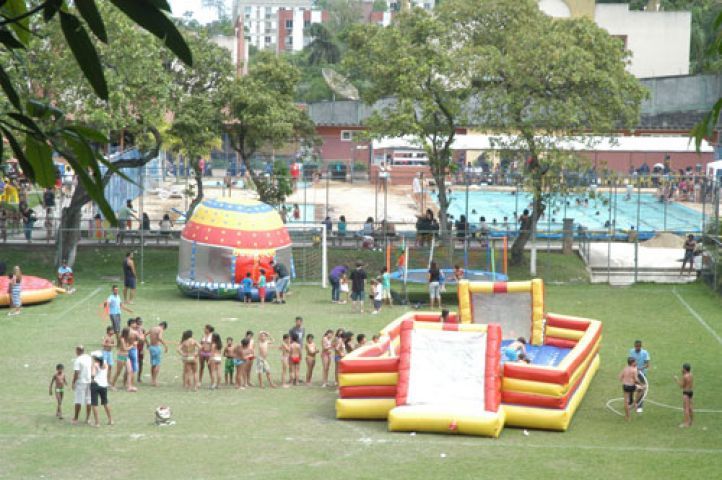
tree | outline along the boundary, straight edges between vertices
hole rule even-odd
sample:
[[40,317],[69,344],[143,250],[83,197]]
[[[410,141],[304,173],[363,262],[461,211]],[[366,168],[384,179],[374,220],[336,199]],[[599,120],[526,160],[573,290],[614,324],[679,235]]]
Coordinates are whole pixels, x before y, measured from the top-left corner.
[[329,16],[329,20],[328,24],[329,30],[338,36],[343,36],[352,26],[361,22],[363,14],[361,0],[321,0],[317,3],[321,9],[328,11]]
[[223,105],[222,92],[226,85],[233,77],[233,69],[228,52],[211,42],[205,32],[186,34],[194,59],[194,67],[190,69],[178,64],[173,70],[173,89],[171,95],[174,117],[168,131],[168,143],[171,150],[181,153],[189,161],[194,173],[196,185],[196,194],[185,215],[189,218],[198,204],[202,201],[204,196],[202,178],[203,173],[200,167],[200,159],[209,156],[213,148],[221,146],[222,120],[221,110]]
[[463,68],[471,74],[477,108],[473,121],[485,130],[506,134],[498,140],[507,147],[524,153],[525,161],[524,177],[533,194],[533,209],[529,228],[522,228],[511,249],[511,264],[521,264],[524,248],[545,208],[545,195],[565,187],[554,174],[575,167],[578,163],[567,147],[569,137],[589,146],[602,137],[612,137],[620,130],[634,127],[639,120],[641,103],[647,92],[625,68],[629,53],[623,50],[622,44],[588,19],[554,19],[540,12],[535,0],[519,0],[515,2],[499,2],[491,0],[449,0],[442,7],[453,23],[455,31],[464,32],[457,41],[464,42],[467,50]]
[[340,50],[333,36],[325,26],[319,23],[314,23],[308,29],[308,34],[312,39],[305,49],[308,50],[308,65],[334,64],[340,61]]
[[252,157],[266,147],[275,148],[294,142],[300,142],[308,146],[316,141],[314,125],[304,110],[294,103],[293,99],[296,86],[299,79],[299,72],[284,59],[267,52],[259,52],[254,62],[250,66],[248,75],[233,80],[225,90],[223,95],[227,103],[224,109],[227,116],[224,122],[232,146],[246,166],[262,202],[279,205],[285,198],[287,192],[282,182],[277,182],[260,174],[253,168]]
[[[105,171],[90,169],[94,176],[93,186],[98,186],[102,198],[104,188],[114,174],[122,174],[123,169],[140,167],[156,156],[162,142],[157,130],[170,106],[172,80],[170,67],[180,68],[180,64],[167,54],[161,43],[136,27],[134,23],[114,7],[101,3],[99,11],[104,19],[104,27],[108,44],[100,43],[94,47],[112,73],[105,80],[109,93],[107,101],[99,101],[72,61],[74,54],[61,40],[64,34],[59,24],[48,24],[43,37],[36,37],[28,44],[26,68],[30,79],[28,95],[35,91],[58,109],[85,125],[89,125],[103,134],[91,145],[77,138],[64,135],[53,141],[53,149],[69,160],[94,158],[105,167]],[[87,183],[81,181],[74,192],[69,205],[62,209],[56,245],[56,259],[58,263],[64,258],[73,263],[79,238],[82,207],[95,198]],[[132,160],[109,161],[104,158],[100,149],[110,136],[125,138],[127,132],[136,146],[146,153]],[[46,131],[53,131],[52,124],[61,124],[67,121],[64,115],[57,119],[52,118],[46,122]],[[88,175],[86,171],[90,164],[86,163],[74,169],[81,180]],[[102,211],[112,223],[114,216],[111,208]],[[151,141],[144,141],[149,134]]]
[[466,124],[465,106],[470,94],[470,86],[463,71],[459,69],[462,52],[453,31],[445,20],[422,9],[414,9],[409,12],[401,12],[391,26],[385,28],[374,25],[363,25],[352,30],[349,37],[350,50],[343,62],[351,78],[364,78],[366,83],[360,90],[361,97],[367,103],[372,104],[386,97],[394,97],[393,101],[381,110],[374,113],[366,122],[372,137],[397,136],[408,136],[427,153],[430,169],[437,186],[440,226],[445,231],[449,200],[447,195],[446,176],[453,168],[451,147],[458,129]]
[[[22,95],[23,86],[38,77],[28,77],[25,68],[29,63],[25,52],[32,39],[41,38],[52,25],[59,26],[63,34],[62,42],[50,42],[45,45],[50,50],[66,45],[82,72],[82,81],[89,82],[100,101],[108,101],[109,90],[97,50],[88,32],[88,28],[99,42],[107,44],[108,40],[104,18],[94,0],[76,1],[70,7],[65,0],[48,0],[41,2],[25,0],[5,0],[0,3],[0,56],[3,60],[0,66],[0,86],[7,101],[0,112],[0,149],[4,143],[3,137],[8,141],[24,172],[31,180],[48,187],[54,183],[54,168],[52,152],[59,142],[66,142],[78,148],[66,150],[67,160],[79,175],[79,182],[109,218],[114,221],[114,215],[103,195],[103,177],[99,170],[104,160],[90,148],[91,141],[106,143],[102,134],[78,123],[60,119],[66,113],[52,105],[34,100],[35,92],[25,99]],[[158,38],[186,64],[192,65],[192,57],[181,35],[167,16],[171,9],[166,0],[138,0],[134,2],[111,0],[112,4],[133,22]],[[52,126],[53,130],[45,130],[42,124]]]
[[[697,151],[699,151],[703,139],[712,137],[715,129],[719,121],[722,110],[722,97],[720,97],[713,106],[695,126],[690,133],[695,141]],[[714,26],[716,34],[714,42],[710,46],[706,53],[708,56],[722,56],[722,11],[715,17]]]

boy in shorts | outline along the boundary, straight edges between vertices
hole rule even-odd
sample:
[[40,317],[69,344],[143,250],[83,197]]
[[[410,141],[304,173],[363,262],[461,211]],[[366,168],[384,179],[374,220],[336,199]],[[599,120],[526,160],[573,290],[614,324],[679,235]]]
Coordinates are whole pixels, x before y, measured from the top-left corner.
[[626,422],[631,420],[630,411],[633,405],[636,409],[636,403],[634,399],[634,395],[636,391],[644,389],[644,385],[639,381],[636,360],[632,357],[628,357],[626,366],[619,375],[619,379],[622,384],[624,397],[625,415]]
[[225,380],[224,382],[226,385],[234,383],[234,368],[235,370],[233,355],[233,349],[234,349],[232,336],[226,339],[226,345],[223,351],[223,356],[225,359],[224,371],[225,375]]
[[242,354],[244,362],[243,367],[243,377],[244,387],[250,387],[250,366],[252,365],[254,358],[254,352],[252,344],[252,340],[247,335],[241,342],[242,350]]
[[102,354],[104,362],[107,366],[108,372],[108,377],[111,378],[112,368],[115,363],[113,356],[112,350],[116,343],[115,334],[114,328],[111,326],[106,327],[106,336],[102,340]]
[[244,304],[250,305],[252,301],[252,293],[253,281],[251,277],[251,273],[247,272],[245,277],[242,281],[242,288],[243,294]]
[[274,341],[268,332],[264,331],[259,332],[258,355],[256,369],[258,375],[259,387],[263,388],[263,376],[265,373],[269,386],[272,388],[276,388],[271,379],[271,372],[270,365],[267,358],[269,347]]
[[262,307],[265,303],[265,300],[267,284],[266,273],[264,269],[260,269],[260,275],[258,281],[258,290],[259,300]]
[[247,339],[243,339],[241,343],[234,346],[233,352],[233,361],[236,373],[236,389],[245,389],[244,384],[245,386],[244,374],[245,370],[244,366],[245,364],[245,360],[243,356],[243,349],[244,351],[243,341],[247,341]]

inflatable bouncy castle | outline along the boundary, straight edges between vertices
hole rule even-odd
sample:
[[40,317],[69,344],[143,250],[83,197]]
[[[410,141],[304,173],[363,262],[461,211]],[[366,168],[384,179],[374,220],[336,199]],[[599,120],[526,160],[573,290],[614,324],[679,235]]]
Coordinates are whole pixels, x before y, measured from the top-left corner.
[[[598,368],[602,326],[600,321],[544,312],[542,280],[523,282],[459,282],[459,315],[451,314],[444,323],[438,313],[409,312],[381,329],[379,342],[353,351],[339,363],[339,397],[336,402],[336,416],[341,419],[387,419],[390,431],[420,431],[455,433],[497,437],[504,426],[566,431]],[[524,337],[527,362],[505,355],[517,337]]]
[[179,269],[176,281],[179,289],[187,295],[199,298],[238,298],[242,297],[241,282],[249,272],[254,282],[253,301],[259,301],[258,290],[255,286],[263,269],[269,284],[265,294],[266,300],[272,300],[275,294],[272,283],[273,271],[270,262],[275,259],[289,266],[291,258],[291,240],[279,214],[269,205],[250,199],[208,199],[199,204],[181,232],[179,256]]
[[[53,300],[57,295],[58,289],[47,279],[27,275],[23,275],[21,285],[21,301],[23,305],[37,304]],[[3,275],[0,279],[0,306],[9,306],[11,302],[9,291],[9,278]]]

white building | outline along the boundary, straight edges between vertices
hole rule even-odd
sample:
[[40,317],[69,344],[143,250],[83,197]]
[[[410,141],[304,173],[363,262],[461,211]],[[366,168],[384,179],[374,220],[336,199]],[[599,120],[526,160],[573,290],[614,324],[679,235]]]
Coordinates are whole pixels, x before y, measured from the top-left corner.
[[691,27],[691,13],[684,11],[629,11],[629,4],[597,4],[592,0],[540,0],[539,5],[541,10],[553,17],[564,18],[583,16],[591,17],[597,25],[606,30],[612,35],[620,38],[631,53],[631,62],[627,70],[638,78],[646,78],[683,75],[689,75],[689,58]]

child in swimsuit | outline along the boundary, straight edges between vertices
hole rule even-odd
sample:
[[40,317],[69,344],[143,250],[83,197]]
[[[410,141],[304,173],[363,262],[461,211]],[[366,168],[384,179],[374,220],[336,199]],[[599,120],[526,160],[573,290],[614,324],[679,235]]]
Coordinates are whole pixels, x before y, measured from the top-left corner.
[[126,387],[128,391],[134,391],[129,382],[132,378],[132,369],[130,364],[130,360],[128,352],[132,344],[130,337],[130,329],[126,327],[122,329],[121,334],[118,340],[118,348],[117,355],[118,367],[110,387],[114,389],[118,378],[124,370],[126,373]]
[[694,384],[693,377],[691,373],[691,364],[685,363],[682,367],[682,378],[674,377],[676,381],[682,390],[683,400],[684,422],[678,426],[681,428],[687,428],[692,426],[694,413],[693,412],[693,390]]
[[244,387],[251,387],[249,379],[250,375],[250,367],[252,364],[255,357],[254,352],[252,345],[252,341],[248,336],[241,341],[242,349],[242,357],[244,361],[243,366],[243,375]]
[[316,361],[316,357],[318,350],[314,342],[314,338],[313,334],[309,334],[306,338],[305,350],[306,356],[307,373],[306,374],[306,384],[310,385],[312,378],[313,371]]
[[270,366],[267,359],[269,345],[273,343],[273,339],[266,331],[261,331],[259,334],[258,355],[257,366],[256,370],[258,375],[259,387],[263,389],[263,375],[265,374],[270,387],[276,388],[271,379],[271,373]]
[[183,362],[183,373],[184,387],[189,390],[197,391],[199,383],[198,376],[198,354],[201,347],[197,341],[192,336],[192,330],[187,330],[183,332],[181,341],[178,346],[177,351],[181,357]]
[[226,341],[227,342],[225,347],[223,350],[223,357],[225,357],[225,366],[224,370],[225,376],[224,384],[226,385],[234,383],[234,372],[235,368],[233,360],[233,337],[228,337]]
[[64,387],[68,384],[64,372],[64,364],[57,364],[55,373],[51,379],[49,387],[49,395],[53,396],[53,386],[55,387],[54,391],[57,403],[56,412],[56,418],[63,420],[62,411],[62,404],[64,396]]
[[220,382],[221,372],[220,366],[223,359],[222,355],[223,349],[222,341],[220,335],[216,332],[212,333],[211,355],[209,361],[209,368],[211,379],[211,384],[209,389],[217,389]]
[[290,360],[290,375],[292,383],[294,386],[299,384],[301,353],[301,346],[298,342],[298,338],[294,336],[291,341]]
[[112,352],[112,350],[116,343],[115,337],[115,333],[112,326],[106,327],[106,335],[102,341],[102,353],[104,362],[107,366],[107,374],[108,378],[112,378],[112,368],[115,364]]
[[246,361],[245,367],[246,371],[246,379],[247,385],[245,386],[251,387],[252,385],[250,382],[251,375],[255,357],[254,353],[255,351],[255,345],[253,337],[254,337],[254,332],[250,330],[246,332],[246,337],[249,341],[250,355],[247,356]]
[[211,353],[212,334],[214,333],[214,327],[210,325],[206,325],[204,329],[204,334],[201,339],[200,346],[200,356],[199,377],[198,381],[199,385],[202,383],[203,373],[205,365],[208,365],[209,375],[210,373],[210,363],[207,361],[210,359]]
[[333,330],[327,330],[322,338],[322,347],[321,356],[323,371],[323,380],[322,387],[328,386],[328,378],[333,348]]
[[345,333],[343,329],[339,329],[336,333],[336,336],[334,344],[335,376],[335,381],[337,386],[339,383],[339,366],[340,362],[346,354],[346,348],[343,339]]
[[282,373],[281,378],[281,383],[284,388],[288,388],[290,386],[286,381],[286,376],[289,369],[289,359],[291,352],[291,342],[289,334],[284,334],[282,338],[282,343],[279,348],[281,351]]
[[347,304],[349,300],[349,285],[347,277],[345,272],[339,280],[339,287],[340,291],[344,296],[344,300],[338,303],[344,304]]
[[634,392],[645,387],[639,382],[636,360],[632,357],[628,357],[627,361],[627,365],[622,371],[619,376],[619,378],[623,388],[625,412],[625,418],[627,421],[631,421],[630,412],[632,405],[636,410],[636,405],[634,401]]
[[246,381],[244,377],[245,375],[245,370],[244,366],[246,362],[244,355],[244,350],[247,346],[249,342],[247,338],[244,338],[240,344],[235,345],[233,352],[234,360],[234,364],[236,371],[236,389],[245,389],[245,385]]

